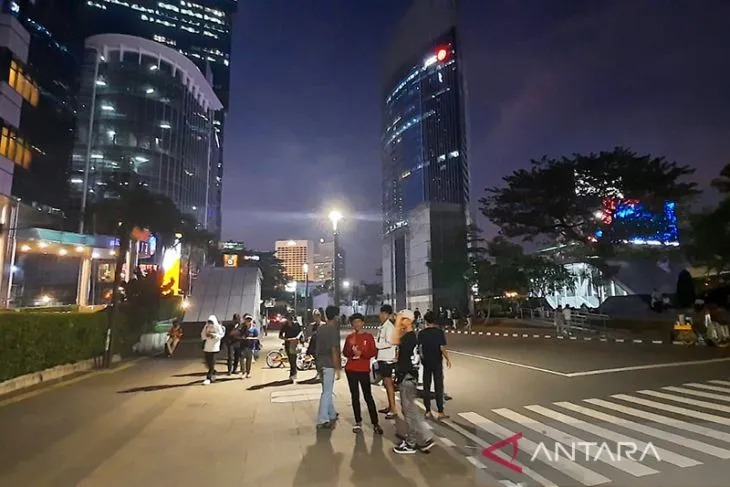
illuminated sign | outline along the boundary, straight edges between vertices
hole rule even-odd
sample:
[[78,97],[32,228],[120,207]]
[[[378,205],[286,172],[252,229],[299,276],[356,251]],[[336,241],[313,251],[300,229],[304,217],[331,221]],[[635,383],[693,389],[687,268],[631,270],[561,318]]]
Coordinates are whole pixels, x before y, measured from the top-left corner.
[[673,201],[664,202],[663,211],[651,211],[637,199],[608,198],[604,200],[602,210],[596,213],[596,217],[601,218],[604,228],[595,232],[595,238],[599,239],[607,237],[614,241],[637,245],[660,246],[679,246],[677,218],[675,211],[676,205]]
[[171,294],[176,295],[180,292],[179,284],[181,264],[181,244],[178,242],[166,249],[164,253],[162,267],[164,272],[163,279],[163,294],[169,295]]
[[224,267],[238,267],[238,255],[234,254],[225,254],[224,257]]

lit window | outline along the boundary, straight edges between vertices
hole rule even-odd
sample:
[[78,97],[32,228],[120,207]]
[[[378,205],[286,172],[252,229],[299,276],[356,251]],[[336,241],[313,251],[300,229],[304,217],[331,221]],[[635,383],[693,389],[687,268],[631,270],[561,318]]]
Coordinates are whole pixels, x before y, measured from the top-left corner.
[[101,106],[101,110],[104,111],[113,111],[115,110],[114,107],[108,104],[102,104]]
[[455,158],[459,156],[459,151],[453,151],[449,153],[449,157],[451,158]]

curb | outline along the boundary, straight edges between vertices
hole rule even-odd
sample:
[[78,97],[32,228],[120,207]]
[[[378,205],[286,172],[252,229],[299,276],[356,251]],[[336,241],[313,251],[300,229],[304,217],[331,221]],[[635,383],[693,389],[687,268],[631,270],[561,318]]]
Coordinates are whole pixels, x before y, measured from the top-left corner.
[[[60,365],[48,369],[23,375],[0,383],[0,398],[8,394],[24,390],[47,382],[59,380],[81,372],[85,372],[98,369],[98,364],[104,360],[102,356],[69,364]],[[115,354],[112,358],[112,364],[121,363],[121,356]]]
[[614,343],[648,344],[661,345],[665,345],[672,344],[672,342],[665,340],[636,339],[618,338],[579,337],[573,336],[566,336],[554,334],[534,333],[495,332],[475,332],[446,330],[446,333],[463,335],[482,336],[491,336],[498,337],[550,339],[569,341],[574,341]]

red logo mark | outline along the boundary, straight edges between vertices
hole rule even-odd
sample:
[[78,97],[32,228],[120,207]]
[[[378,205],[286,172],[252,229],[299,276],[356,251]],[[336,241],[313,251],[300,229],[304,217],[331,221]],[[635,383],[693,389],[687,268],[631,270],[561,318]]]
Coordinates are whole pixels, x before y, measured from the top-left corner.
[[[523,471],[522,467],[513,462],[518,454],[518,441],[523,437],[522,433],[518,433],[510,437],[500,441],[482,450],[482,455],[487,458],[518,473],[522,473]],[[511,444],[513,448],[511,460],[509,461],[497,456],[494,452],[509,444]]]

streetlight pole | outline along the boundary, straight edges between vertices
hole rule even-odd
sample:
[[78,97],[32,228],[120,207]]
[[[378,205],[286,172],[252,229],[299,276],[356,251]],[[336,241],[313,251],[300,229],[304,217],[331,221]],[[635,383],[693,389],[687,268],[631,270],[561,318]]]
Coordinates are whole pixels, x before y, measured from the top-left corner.
[[305,302],[304,318],[305,322],[309,319],[308,311],[309,311],[308,307],[309,301],[309,274],[308,276],[309,267],[308,263],[304,263],[302,267],[305,277],[305,294],[304,298]]
[[334,248],[333,265],[334,296],[334,306],[340,306],[340,280],[342,276],[339,275],[337,261],[338,263],[339,247],[339,242],[338,223],[343,217],[342,212],[333,209],[329,214],[329,218],[333,226],[333,244]]

